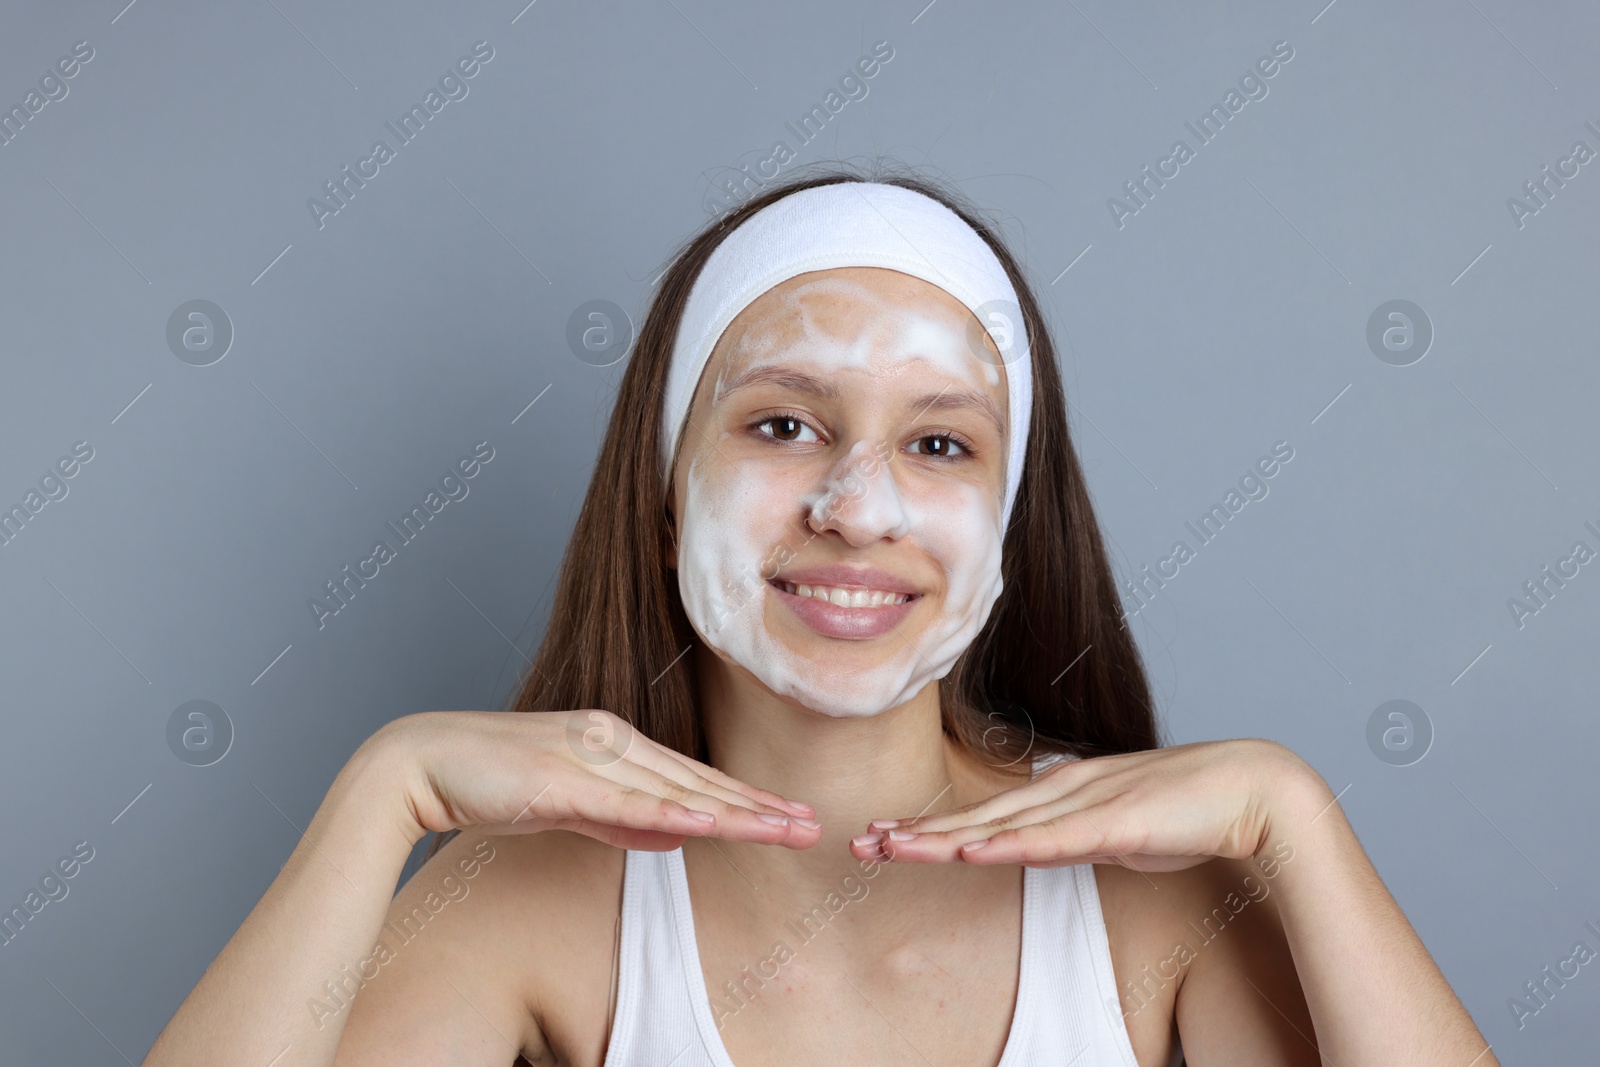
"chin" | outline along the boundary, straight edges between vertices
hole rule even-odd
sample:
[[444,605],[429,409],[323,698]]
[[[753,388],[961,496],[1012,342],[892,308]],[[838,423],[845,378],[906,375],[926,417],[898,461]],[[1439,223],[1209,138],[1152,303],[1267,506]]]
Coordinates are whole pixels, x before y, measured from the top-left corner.
[[789,704],[832,718],[862,718],[879,715],[909,702],[927,686],[946,676],[980,629],[999,590],[998,574],[982,600],[953,613],[940,595],[873,611],[894,613],[890,626],[859,626],[862,609],[796,607],[790,595],[767,584],[750,584],[745,601],[730,605],[714,595],[717,587],[708,582],[690,582],[680,571],[680,586],[689,620],[701,639],[726,663],[745,672],[770,693]]
[[[877,650],[882,656],[874,661],[861,642],[807,640],[800,647],[770,635],[769,653],[739,664],[762,686],[787,703],[830,718],[863,718],[879,715],[907,703],[936,678],[929,677],[910,644],[895,635],[881,640],[887,643]],[[842,643],[857,646],[849,649],[838,648]]]
[[886,712],[906,702],[914,693],[902,699],[885,697],[875,693],[864,693],[858,689],[840,685],[813,685],[794,692],[776,694],[788,702],[805,710],[831,718],[842,719],[869,718]]

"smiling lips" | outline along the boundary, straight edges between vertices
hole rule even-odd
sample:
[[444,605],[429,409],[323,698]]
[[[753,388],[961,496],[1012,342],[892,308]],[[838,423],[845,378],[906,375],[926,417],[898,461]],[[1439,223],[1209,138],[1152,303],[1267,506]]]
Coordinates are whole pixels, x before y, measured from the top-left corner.
[[784,592],[803,598],[808,597],[840,607],[857,608],[904,604],[910,598],[909,594],[857,588],[853,589],[820,585],[810,585],[776,580],[776,585]]
[[775,598],[812,630],[824,636],[850,640],[863,640],[878,637],[896,628],[909,613],[920,596],[892,574],[876,570],[860,570],[838,567],[809,568],[769,581],[776,594]]

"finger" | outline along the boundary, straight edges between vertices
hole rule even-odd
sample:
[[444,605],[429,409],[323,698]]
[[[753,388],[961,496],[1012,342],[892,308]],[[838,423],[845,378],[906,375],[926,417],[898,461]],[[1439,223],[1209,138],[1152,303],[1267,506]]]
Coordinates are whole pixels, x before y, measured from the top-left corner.
[[[628,753],[628,759],[682,785],[732,804],[755,810],[808,819],[814,812],[789,811],[783,798],[766,790],[756,790],[719,771],[668,749],[653,744],[648,746],[634,746]],[[755,791],[765,796],[754,796]]]
[[[804,817],[814,817],[815,811],[810,805],[789,800],[774,792],[749,785],[665,746],[648,737],[624,719],[610,712],[591,711],[586,720],[595,724],[591,729],[600,745],[599,751],[609,752],[610,758],[600,765],[612,766],[625,760],[644,766],[705,792],[714,794],[731,803]],[[588,748],[589,742],[586,732],[584,744]]]
[[869,824],[869,830],[908,829],[918,832],[950,830],[957,827],[981,823],[1036,806],[1051,798],[1060,796],[1059,791],[1050,789],[1044,782],[1037,780],[1000,792],[982,800],[965,806],[934,814],[895,819],[874,819]]
[[646,789],[600,781],[580,783],[577,787],[559,790],[547,788],[511,823],[502,826],[482,827],[485,832],[533,832],[549,829],[564,829],[606,839],[609,832],[599,828],[606,827],[631,833],[658,834],[678,837],[710,835],[716,833],[717,821],[715,813],[698,809]]
[[849,851],[854,858],[864,863],[886,862],[889,858],[885,852],[883,842],[887,835],[887,831],[871,831],[866,834],[853,838],[849,844]]
[[547,830],[564,830],[584,835],[619,848],[640,851],[668,851],[681,846],[688,836],[706,836],[705,830],[698,830],[694,833],[674,833],[616,825],[583,818],[550,820],[526,820],[516,824],[475,826],[474,832],[493,835],[541,832]]
[[[890,856],[886,844],[878,839],[886,837],[886,832],[873,832],[851,840],[849,850],[852,856],[862,863],[898,862],[903,863],[945,863],[966,862],[960,848],[923,851],[915,848],[898,850],[897,854]],[[1021,862],[1022,866],[1053,867],[1081,863],[1102,863],[1123,862],[1119,857],[1093,855],[1080,858],[1026,861]],[[1146,870],[1158,868],[1139,867]]]
[[1123,856],[1125,852],[1098,827],[1092,812],[1080,810],[1063,814],[1038,822],[1002,830],[988,837],[965,843],[959,851],[961,861],[981,865],[1016,863],[1061,865],[1094,861],[1094,857]]
[[662,749],[665,753],[687,766],[705,779],[750,798],[775,807],[788,809],[791,813],[805,817],[815,817],[815,807],[805,802],[790,799],[770,790],[748,784],[730,776],[718,769],[685,756],[670,749]]
[[704,836],[804,848],[814,845],[821,837],[820,825],[813,820],[802,821],[781,812],[761,811],[708,794],[637,764],[630,764],[628,771],[621,772],[632,780],[625,788],[674,802],[688,809],[713,815],[715,824],[704,832]]
[[[783,830],[774,838],[769,832],[754,839],[777,842],[791,829],[800,831],[802,849],[814,844],[821,833],[821,824],[811,817],[790,813],[709,781],[688,765],[667,756],[665,750],[659,756],[643,753],[635,760],[630,760],[634,776],[630,784],[651,789],[688,806],[717,814],[719,825],[742,831],[755,826],[754,818]],[[650,776],[640,781],[637,775]],[[706,800],[714,801],[714,806],[707,805]]]
[[[887,857],[896,862],[947,862],[971,860],[978,851],[987,851],[989,842],[1013,839],[1006,837],[1027,830],[1030,845],[1037,842],[1038,827],[1046,827],[1045,836],[1053,834],[1067,843],[1069,851],[1059,854],[1079,857],[1108,850],[1106,838],[1097,827],[1097,821],[1072,802],[1057,798],[1051,802],[999,815],[989,821],[972,823],[935,831],[894,828],[885,832],[882,847]],[[992,862],[1020,862],[1024,859],[1055,859],[1061,856],[1052,854],[1008,859],[997,859]],[[1010,854],[996,851],[995,857]],[[1080,857],[1072,862],[1085,862]]]
[[680,847],[686,839],[685,835],[607,825],[579,819],[578,824],[567,828],[618,848],[626,850],[664,852]]
[[[1102,784],[1120,768],[1112,762],[1113,757],[1096,757],[1059,763],[1043,771],[1028,781],[971,804],[930,815],[893,819],[874,819],[869,824],[869,829],[947,830],[959,826],[988,821],[1038,805],[1052,798],[1064,798],[1094,784]],[[1103,794],[1109,791],[1101,788],[1098,793]]]

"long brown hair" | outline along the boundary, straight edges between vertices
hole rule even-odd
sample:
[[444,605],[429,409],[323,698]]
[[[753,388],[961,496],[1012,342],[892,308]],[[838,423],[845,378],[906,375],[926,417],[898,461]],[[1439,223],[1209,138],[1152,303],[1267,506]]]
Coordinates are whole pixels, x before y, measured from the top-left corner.
[[[695,702],[691,657],[682,655],[696,640],[662,551],[668,504],[658,462],[665,386],[676,332],[693,283],[712,251],[739,224],[766,205],[801,189],[847,181],[881,181],[926,194],[961,216],[992,247],[1016,291],[1032,353],[1033,399],[1025,466],[1003,545],[1004,588],[984,628],[939,685],[945,732],[993,767],[1016,765],[1031,753],[1066,752],[1085,757],[1160,747],[1143,660],[1127,627],[1083,474],[1070,437],[1054,345],[1035,297],[1016,261],[985,218],[963,197],[922,176],[904,173],[866,178],[831,163],[828,171],[774,185],[722,215],[680,247],[661,277],[629,359],[582,508],[563,558],[545,637],[505,710],[522,712],[600,708],[613,712],[655,741],[704,762],[709,758]],[[436,835],[429,856],[451,835]]]

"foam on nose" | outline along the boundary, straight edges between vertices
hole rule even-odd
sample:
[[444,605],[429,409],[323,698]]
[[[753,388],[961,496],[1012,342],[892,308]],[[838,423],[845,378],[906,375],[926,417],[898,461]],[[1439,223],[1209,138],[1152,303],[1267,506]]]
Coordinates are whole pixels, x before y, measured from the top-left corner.
[[840,523],[847,528],[864,532],[873,539],[884,536],[903,538],[909,533],[911,523],[888,463],[881,459],[865,441],[858,441],[829,472],[822,489],[806,498],[811,524],[819,528],[841,516]]

